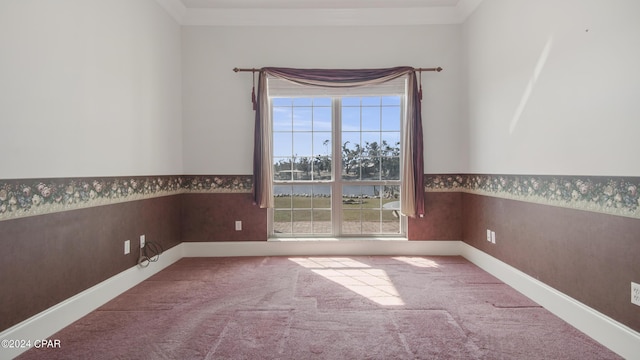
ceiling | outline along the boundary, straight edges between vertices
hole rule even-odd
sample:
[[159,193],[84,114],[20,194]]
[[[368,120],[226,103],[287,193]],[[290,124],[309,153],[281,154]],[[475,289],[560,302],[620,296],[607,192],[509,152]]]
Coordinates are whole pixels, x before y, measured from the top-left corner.
[[450,24],[462,23],[472,13],[482,0],[155,0],[161,5],[182,25],[237,26],[365,26],[398,25]]

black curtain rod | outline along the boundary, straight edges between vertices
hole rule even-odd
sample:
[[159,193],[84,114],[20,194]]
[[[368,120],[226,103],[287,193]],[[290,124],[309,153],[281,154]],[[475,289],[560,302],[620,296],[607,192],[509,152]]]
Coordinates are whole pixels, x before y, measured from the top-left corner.
[[[257,72],[261,71],[261,69],[253,68],[239,68],[237,67],[232,70],[235,72]],[[414,70],[418,72],[424,72],[431,71],[440,72],[444,69],[440,67],[435,67],[437,68],[415,68]]]

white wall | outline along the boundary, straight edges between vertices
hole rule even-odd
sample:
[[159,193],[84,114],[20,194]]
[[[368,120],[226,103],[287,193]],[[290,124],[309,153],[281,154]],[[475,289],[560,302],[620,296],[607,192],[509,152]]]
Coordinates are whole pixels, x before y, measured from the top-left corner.
[[60,0],[52,1],[20,0],[2,0],[0,4],[0,173],[0,179],[19,178],[182,174],[180,26],[153,0]]
[[640,71],[638,67],[640,63],[640,0],[485,0],[463,26],[468,65],[470,153],[468,171],[474,173],[599,175],[640,176],[640,163],[636,160],[640,151]]
[[57,0],[8,0],[0,3],[0,179],[41,177],[116,176],[159,174],[251,174],[253,118],[249,100],[251,74],[231,72],[232,67],[290,66],[295,67],[330,67],[443,66],[444,73],[424,73],[425,173],[458,172],[523,174],[614,175],[640,176],[640,163],[630,156],[639,153],[640,73],[636,68],[640,61],[640,2],[633,0],[485,0],[464,25],[385,27],[187,27],[181,29],[154,0]]
[[434,25],[398,27],[184,27],[182,40],[183,52],[183,95],[184,169],[187,174],[252,174],[253,128],[253,113],[250,100],[252,73],[233,73],[233,67],[255,67],[274,66],[308,68],[373,68],[405,65],[417,67],[442,66],[445,70],[440,73],[423,73],[423,119],[425,134],[425,173],[460,172],[467,153],[466,144],[460,142],[460,133],[466,132],[466,121],[460,96],[465,93],[462,52],[461,29],[460,25]]

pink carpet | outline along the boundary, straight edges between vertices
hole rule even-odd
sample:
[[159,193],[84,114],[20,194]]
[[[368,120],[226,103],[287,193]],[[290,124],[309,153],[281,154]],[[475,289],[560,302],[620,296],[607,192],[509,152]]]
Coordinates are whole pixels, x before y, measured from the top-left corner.
[[537,359],[620,359],[617,355],[554,316],[546,310],[461,257],[440,257],[345,256],[325,257],[185,258],[128,291],[51,337],[60,340],[62,349],[31,349],[18,359]]

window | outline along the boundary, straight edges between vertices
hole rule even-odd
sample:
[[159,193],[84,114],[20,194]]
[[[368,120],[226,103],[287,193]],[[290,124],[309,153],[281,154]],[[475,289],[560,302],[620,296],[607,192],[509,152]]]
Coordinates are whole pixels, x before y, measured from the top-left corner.
[[332,165],[333,111],[332,98],[273,98],[271,102],[273,125],[274,207],[272,221],[274,234],[321,234],[328,235],[332,233],[331,181],[333,177]]
[[401,127],[404,110],[404,78],[387,85],[356,90],[314,90],[304,87],[293,89],[290,83],[281,82],[269,83],[273,147],[273,185],[274,207],[270,214],[270,227],[272,236],[288,237],[311,236],[404,236],[404,217],[400,216],[401,152]]
[[398,214],[400,194],[400,155],[401,95],[387,96],[345,97],[340,100],[340,114],[341,174],[340,178],[342,201],[341,235],[374,234],[401,234],[401,219]]

